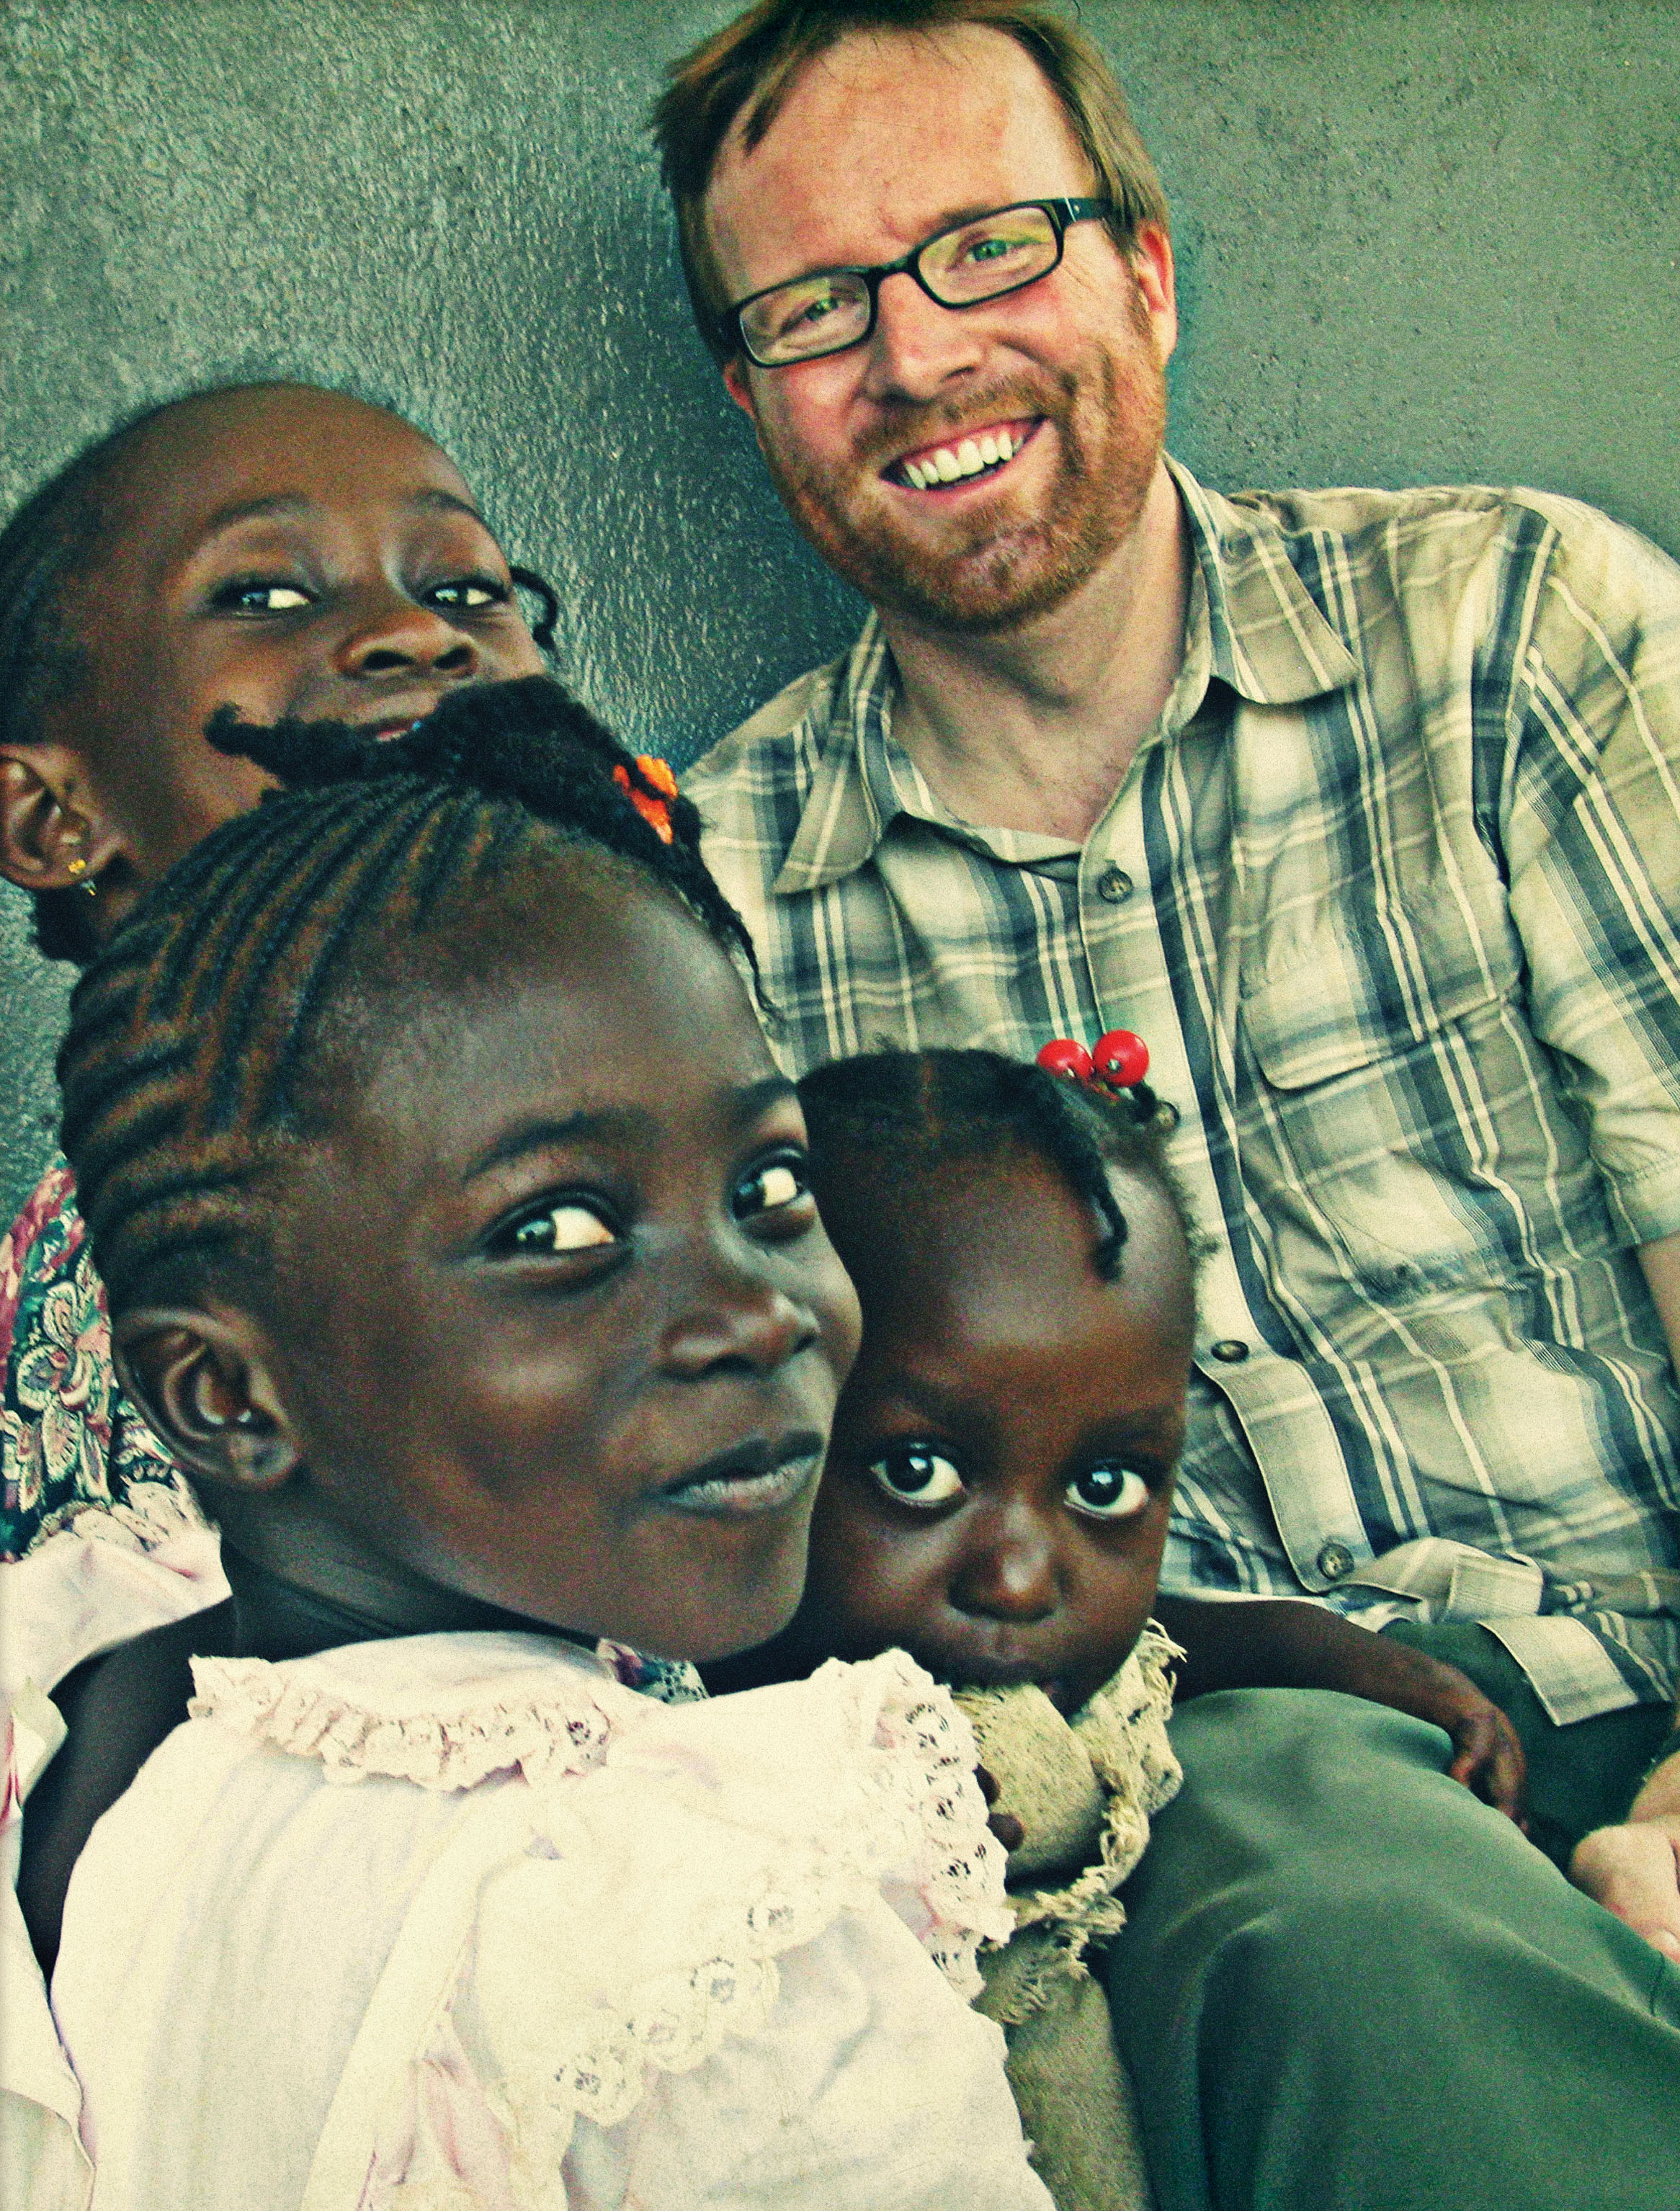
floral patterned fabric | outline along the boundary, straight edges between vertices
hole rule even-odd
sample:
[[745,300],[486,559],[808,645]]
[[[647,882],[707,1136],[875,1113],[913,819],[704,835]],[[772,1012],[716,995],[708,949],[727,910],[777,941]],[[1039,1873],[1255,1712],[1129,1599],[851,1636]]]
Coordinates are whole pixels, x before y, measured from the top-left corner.
[[92,1507],[113,1514],[146,1549],[204,1521],[185,1480],[115,1378],[105,1288],[94,1267],[70,1166],[60,1157],[49,1168],[0,1245],[0,1559],[13,1560]]

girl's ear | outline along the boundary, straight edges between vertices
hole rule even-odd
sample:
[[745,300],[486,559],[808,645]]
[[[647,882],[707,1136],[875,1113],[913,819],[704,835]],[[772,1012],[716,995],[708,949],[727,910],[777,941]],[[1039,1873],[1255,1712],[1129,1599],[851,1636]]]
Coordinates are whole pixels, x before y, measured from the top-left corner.
[[121,848],[121,835],[106,821],[82,761],[64,747],[51,743],[0,749],[0,875],[27,891],[38,892],[91,884]]
[[195,1308],[149,1307],[125,1312],[113,1325],[113,1344],[119,1378],[178,1462],[191,1473],[249,1493],[282,1488],[300,1462],[299,1445],[272,1381],[259,1330],[244,1314],[212,1315]]

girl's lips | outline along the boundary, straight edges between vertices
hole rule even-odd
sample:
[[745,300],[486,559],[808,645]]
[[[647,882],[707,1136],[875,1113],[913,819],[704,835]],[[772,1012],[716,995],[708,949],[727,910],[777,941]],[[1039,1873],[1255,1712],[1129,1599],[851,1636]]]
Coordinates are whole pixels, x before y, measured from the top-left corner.
[[818,1433],[796,1432],[774,1443],[757,1438],[707,1460],[654,1490],[652,1501],[658,1507],[697,1517],[728,1518],[784,1510],[816,1484],[826,1451],[826,1439]]
[[914,1655],[938,1678],[957,1687],[998,1688],[1032,1686],[1039,1687],[1059,1710],[1067,1711],[1065,1684],[1055,1669],[1065,1654],[1016,1655],[976,1645],[959,1649],[948,1645],[937,1650],[917,1646]]
[[429,706],[419,714],[410,713],[388,717],[356,724],[362,733],[383,742],[407,734],[418,728],[431,710]]

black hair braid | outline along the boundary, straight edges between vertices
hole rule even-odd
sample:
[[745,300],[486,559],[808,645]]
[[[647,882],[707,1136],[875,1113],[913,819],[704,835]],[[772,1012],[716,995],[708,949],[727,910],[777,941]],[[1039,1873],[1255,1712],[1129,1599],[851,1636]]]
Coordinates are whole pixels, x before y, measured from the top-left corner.
[[77,985],[58,1069],[64,1096],[63,1140],[112,1303],[198,1293],[211,1281],[249,1285],[264,1275],[272,1251],[275,1160],[316,1132],[331,1105],[312,1081],[325,1016],[364,942],[403,943],[446,904],[482,890],[537,845],[576,847],[606,853],[660,886],[729,953],[751,966],[746,930],[704,869],[694,809],[670,801],[671,843],[664,843],[615,777],[618,771],[649,799],[664,797],[603,729],[548,677],[463,690],[406,736],[383,744],[337,724],[249,728],[220,717],[214,742],[251,757],[290,784],[196,845],[151,892]]
[[912,1172],[924,1172],[949,1161],[988,1156],[1015,1143],[1056,1170],[1076,1196],[1089,1204],[1104,1227],[1091,1258],[1100,1279],[1117,1279],[1129,1229],[1109,1180],[1113,1164],[1148,1174],[1165,1188],[1187,1236],[1190,1231],[1181,1196],[1165,1167],[1162,1154],[1169,1124],[1144,1084],[1119,1093],[1099,1093],[990,1051],[934,1049],[876,1052],[822,1066],[798,1084],[820,1174],[830,1162],[863,1154]]
[[[700,857],[701,819],[690,800],[663,792],[603,724],[549,676],[531,676],[497,685],[494,716],[479,711],[480,686],[452,693],[418,726],[392,740],[381,741],[343,724],[281,723],[264,729],[241,724],[230,708],[213,716],[206,734],[215,748],[251,758],[293,791],[407,774],[466,784],[486,797],[504,797],[542,819],[574,829],[643,861],[675,888],[707,928],[741,954],[757,979],[756,959],[749,936]],[[672,835],[666,843],[613,778],[620,771],[642,796],[662,808]]]

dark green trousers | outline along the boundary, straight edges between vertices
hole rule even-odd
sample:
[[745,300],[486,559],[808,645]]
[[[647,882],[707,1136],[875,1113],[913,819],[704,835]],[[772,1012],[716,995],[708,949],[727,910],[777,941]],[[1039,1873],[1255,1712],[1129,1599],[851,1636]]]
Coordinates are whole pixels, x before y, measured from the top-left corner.
[[1222,1692],[1191,1703],[1172,1723],[1186,1781],[1124,1893],[1130,1919],[1107,1963],[1118,2042],[1131,2074],[1160,2211],[1675,2211],[1680,2205],[1680,1971],[1579,1893],[1503,1819],[1444,1775],[1447,1741],[1439,1730],[1383,1708],[1326,1692]]

